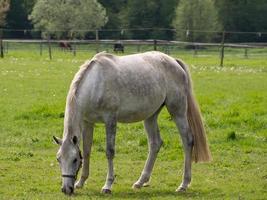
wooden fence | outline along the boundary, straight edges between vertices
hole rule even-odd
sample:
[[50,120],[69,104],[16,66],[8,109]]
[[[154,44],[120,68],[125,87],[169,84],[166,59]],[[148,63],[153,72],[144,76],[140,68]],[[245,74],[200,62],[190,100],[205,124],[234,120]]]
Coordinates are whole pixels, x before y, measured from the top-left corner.
[[[180,46],[187,47],[194,50],[195,54],[197,54],[197,51],[204,48],[212,47],[216,47],[220,49],[220,66],[223,66],[224,56],[225,47],[233,48],[237,48],[244,49],[244,54],[246,58],[248,55],[248,49],[257,48],[267,48],[267,43],[225,43],[223,36],[221,43],[205,43],[193,42],[177,41],[155,40],[101,40],[97,39],[93,40],[49,40],[51,39],[45,40],[7,40],[9,39],[0,40],[0,49],[2,59],[5,53],[9,52],[9,44],[15,43],[30,44],[39,44],[40,55],[42,55],[44,50],[43,46],[46,45],[48,49],[49,58],[52,59],[52,46],[57,46],[61,43],[71,44],[71,49],[68,49],[73,53],[74,57],[78,51],[76,47],[83,44],[86,45],[93,44],[96,52],[99,52],[99,45],[113,45],[119,43],[125,46],[130,45],[137,45],[137,52],[140,52],[140,45],[145,45],[152,46],[153,49],[156,50],[160,47]],[[168,48],[164,48],[167,49],[165,53],[169,53]]]

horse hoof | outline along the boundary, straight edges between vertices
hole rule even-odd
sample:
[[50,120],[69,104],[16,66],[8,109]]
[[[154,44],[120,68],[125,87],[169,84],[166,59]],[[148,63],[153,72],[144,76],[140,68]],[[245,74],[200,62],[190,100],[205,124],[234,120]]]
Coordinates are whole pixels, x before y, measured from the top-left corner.
[[147,182],[143,184],[143,187],[149,187],[150,186],[150,182]]
[[109,189],[102,189],[102,193],[105,194],[111,194],[111,190]]
[[79,189],[83,187],[83,184],[79,181],[75,183],[75,189]]
[[181,193],[186,192],[186,188],[182,187],[180,187],[176,189],[176,192]]
[[142,185],[136,183],[134,184],[133,184],[132,188],[135,189],[141,189]]

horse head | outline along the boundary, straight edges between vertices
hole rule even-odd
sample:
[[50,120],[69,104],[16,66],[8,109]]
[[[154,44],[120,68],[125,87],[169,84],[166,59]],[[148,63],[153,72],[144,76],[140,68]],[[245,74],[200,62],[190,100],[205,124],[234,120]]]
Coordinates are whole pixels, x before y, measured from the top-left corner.
[[60,147],[57,153],[57,159],[59,163],[61,171],[62,177],[62,190],[65,194],[70,195],[74,192],[74,184],[77,177],[77,175],[82,164],[82,159],[81,152],[78,145],[78,140],[77,136],[73,136],[73,137],[69,139],[67,137],[66,139],[62,141],[62,140],[54,136],[53,137],[54,140]]

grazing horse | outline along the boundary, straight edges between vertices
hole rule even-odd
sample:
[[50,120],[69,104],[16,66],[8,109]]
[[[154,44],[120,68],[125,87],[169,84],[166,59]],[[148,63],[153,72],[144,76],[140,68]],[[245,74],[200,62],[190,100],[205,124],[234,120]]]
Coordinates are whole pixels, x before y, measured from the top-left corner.
[[59,43],[59,47],[63,50],[72,50],[72,47],[70,43],[66,41],[60,41]]
[[114,52],[117,53],[119,52],[124,53],[124,47],[123,43],[119,42],[118,42],[114,44]]
[[[182,140],[185,158],[184,165],[183,181],[176,191],[185,191],[189,186],[191,179],[191,161],[200,162],[210,161],[211,157],[199,109],[193,94],[191,80],[188,68],[181,60],[176,60],[169,56],[159,52],[147,52],[145,53],[123,56],[116,56],[105,53],[100,53],[96,55],[89,61],[85,62],[75,76],[71,84],[67,98],[65,111],[63,139],[54,137],[55,142],[60,145],[57,155],[61,170],[62,176],[62,192],[69,195],[73,193],[75,188],[81,188],[84,184],[89,175],[89,161],[93,137],[94,123],[105,123],[106,133],[106,155],[108,162],[108,170],[105,184],[102,189],[102,193],[111,193],[111,189],[114,178],[113,160],[115,152],[115,147],[116,127],[118,122],[125,123],[144,121],[145,129],[147,133],[149,146],[149,153],[143,170],[139,179],[133,184],[133,188],[140,188],[148,183],[150,178],[157,155],[163,142],[161,138],[157,122],[158,115],[165,105],[180,132]],[[83,161],[82,173],[80,179],[75,183],[78,172]],[[83,159],[80,153],[79,146],[81,138],[83,143]]]

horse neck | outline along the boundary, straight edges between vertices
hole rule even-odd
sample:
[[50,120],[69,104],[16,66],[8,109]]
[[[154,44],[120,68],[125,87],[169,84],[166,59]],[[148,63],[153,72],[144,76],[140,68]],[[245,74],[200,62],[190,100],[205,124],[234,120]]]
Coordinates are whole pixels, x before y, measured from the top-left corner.
[[65,112],[64,123],[64,129],[63,140],[69,138],[73,138],[73,136],[77,136],[78,137],[78,141],[80,141],[81,135],[81,122],[82,122],[81,118],[81,114],[75,107],[71,107],[68,103],[66,106]]

